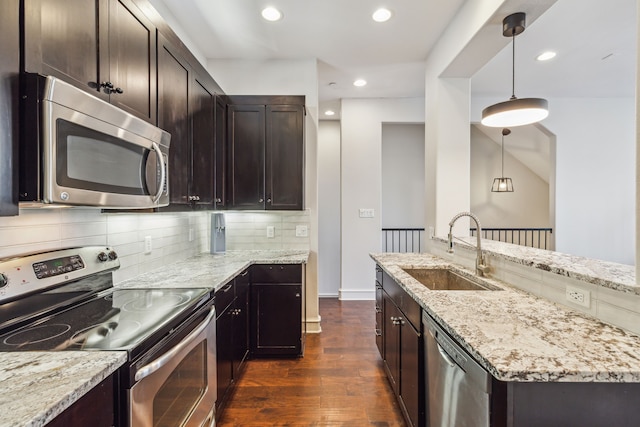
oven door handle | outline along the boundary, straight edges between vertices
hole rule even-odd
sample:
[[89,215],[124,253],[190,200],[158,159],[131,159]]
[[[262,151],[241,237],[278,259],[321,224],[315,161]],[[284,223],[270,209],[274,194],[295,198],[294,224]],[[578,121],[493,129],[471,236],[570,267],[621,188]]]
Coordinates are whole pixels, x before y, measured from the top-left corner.
[[191,342],[195,340],[198,335],[204,331],[215,316],[215,307],[212,307],[205,320],[198,326],[183,340],[177,345],[157,359],[136,371],[135,377],[135,381],[139,381],[147,377],[163,367],[167,363],[171,360],[185,348],[191,344]]

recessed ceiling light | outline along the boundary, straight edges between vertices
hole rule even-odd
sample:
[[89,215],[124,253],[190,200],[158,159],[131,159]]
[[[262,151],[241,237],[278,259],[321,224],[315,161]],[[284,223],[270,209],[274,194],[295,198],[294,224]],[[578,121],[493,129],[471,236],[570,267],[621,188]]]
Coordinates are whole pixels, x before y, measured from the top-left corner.
[[547,51],[542,53],[536,57],[536,60],[541,61],[546,61],[551,59],[555,57],[556,56],[556,52],[551,51]]
[[279,10],[273,7],[266,7],[266,8],[262,10],[261,14],[264,19],[270,21],[277,21],[281,19],[283,15]]
[[325,113],[326,116],[331,116],[335,115],[335,112],[332,110],[326,110]]
[[365,86],[367,84],[366,80],[362,79],[358,79],[353,82],[353,84],[354,86],[359,87]]
[[391,17],[392,16],[392,12],[388,9],[384,8],[381,8],[377,10],[372,14],[372,19],[377,22],[384,22],[388,21]]

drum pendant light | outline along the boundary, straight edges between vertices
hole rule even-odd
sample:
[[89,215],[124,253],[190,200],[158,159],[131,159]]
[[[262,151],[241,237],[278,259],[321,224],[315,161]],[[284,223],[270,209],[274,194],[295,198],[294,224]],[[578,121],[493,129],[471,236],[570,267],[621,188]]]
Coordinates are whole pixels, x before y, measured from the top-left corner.
[[525,31],[525,22],[526,14],[521,12],[508,15],[503,21],[503,36],[508,37],[512,37],[512,97],[507,101],[498,103],[488,107],[483,110],[481,123],[486,126],[493,127],[514,127],[534,123],[545,119],[548,115],[548,103],[546,99],[538,98],[524,98],[520,99],[515,96],[515,36]]
[[504,136],[509,135],[512,130],[505,128],[502,131],[502,156],[501,154],[502,162],[501,177],[494,179],[492,187],[491,192],[513,192],[514,190],[511,178],[504,177]]

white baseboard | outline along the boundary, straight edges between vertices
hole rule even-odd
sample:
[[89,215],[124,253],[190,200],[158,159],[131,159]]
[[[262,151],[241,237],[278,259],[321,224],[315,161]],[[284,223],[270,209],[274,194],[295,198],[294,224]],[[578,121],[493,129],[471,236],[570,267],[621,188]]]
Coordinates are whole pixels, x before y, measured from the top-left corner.
[[311,334],[312,333],[320,333],[322,332],[321,323],[321,316],[317,316],[317,318],[307,318],[305,324],[306,322],[306,332]]
[[339,295],[340,300],[375,300],[375,290],[355,290],[341,289],[340,292],[340,297]]

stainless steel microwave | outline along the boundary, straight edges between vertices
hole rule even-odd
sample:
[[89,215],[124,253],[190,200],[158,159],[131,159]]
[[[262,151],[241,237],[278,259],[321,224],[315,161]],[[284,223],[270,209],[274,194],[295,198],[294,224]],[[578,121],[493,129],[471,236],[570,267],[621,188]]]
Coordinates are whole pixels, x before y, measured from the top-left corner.
[[42,207],[57,205],[134,209],[162,207],[169,204],[168,161],[170,138],[169,133],[59,79],[35,74],[24,74],[22,83],[19,198],[21,207]]

